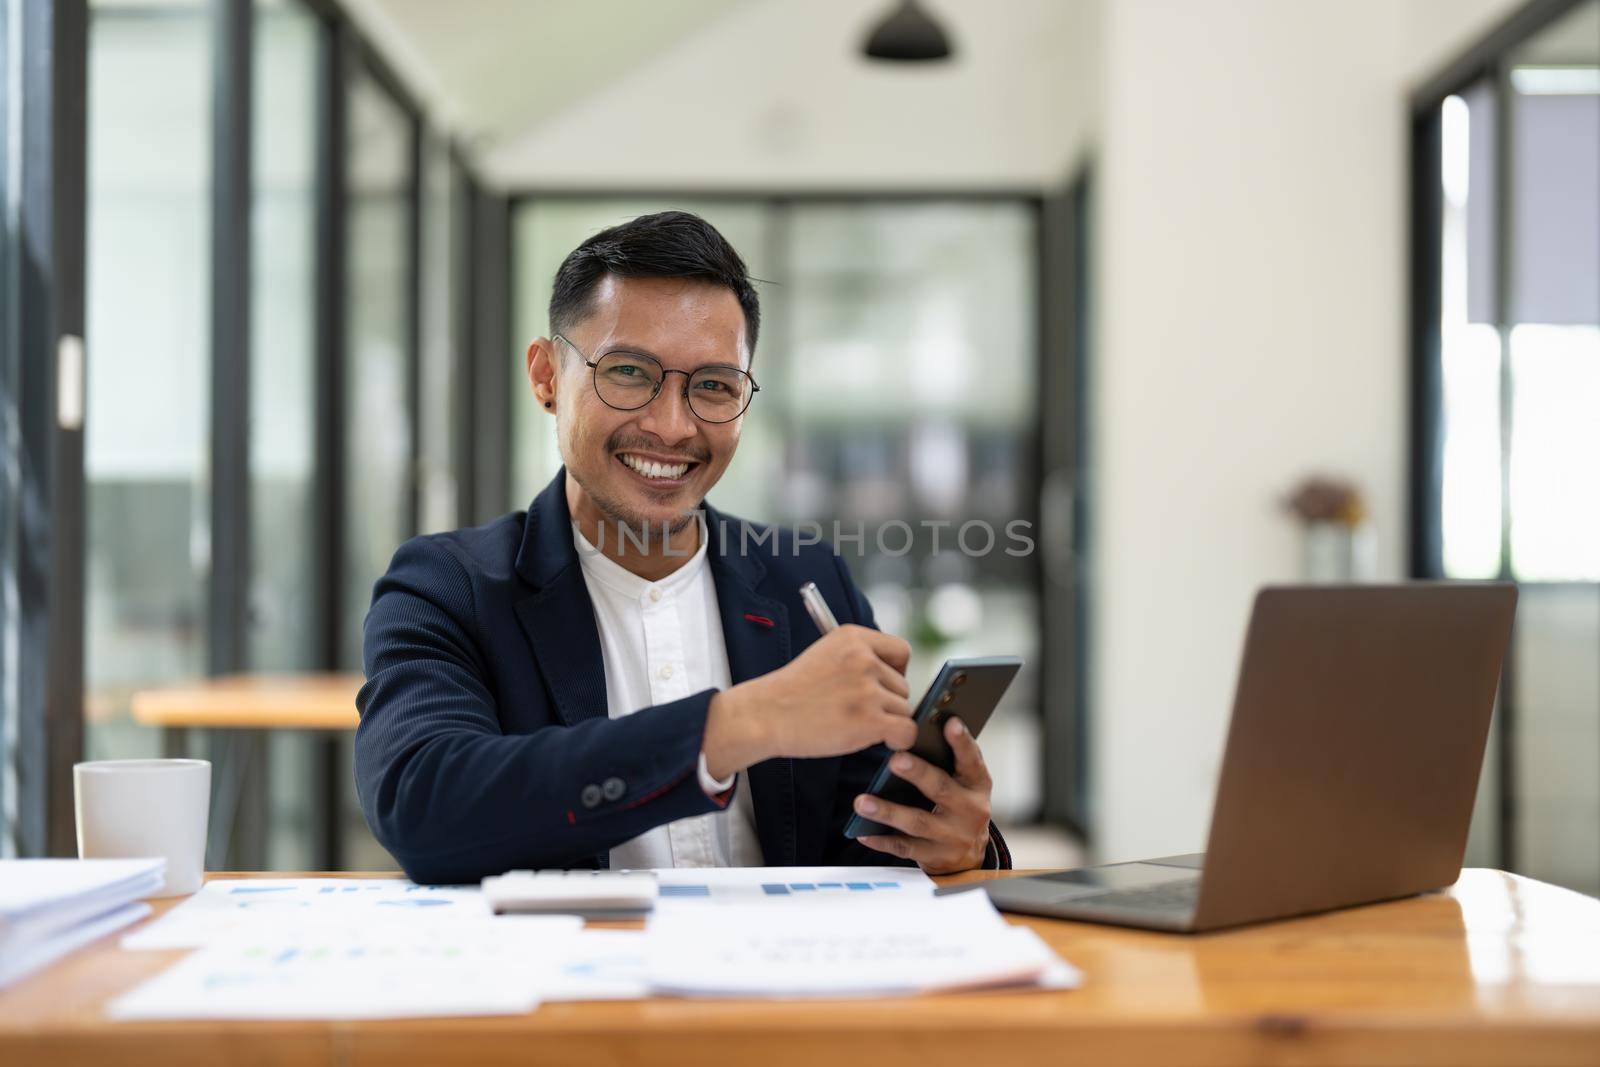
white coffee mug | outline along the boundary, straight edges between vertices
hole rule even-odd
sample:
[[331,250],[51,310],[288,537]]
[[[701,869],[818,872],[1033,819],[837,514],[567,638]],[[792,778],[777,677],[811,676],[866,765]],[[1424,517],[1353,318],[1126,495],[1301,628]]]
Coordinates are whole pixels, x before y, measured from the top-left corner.
[[166,858],[165,886],[152,896],[161,897],[189,894],[199,890],[203,877],[210,798],[211,764],[203,759],[128,759],[82,762],[73,767],[79,858]]

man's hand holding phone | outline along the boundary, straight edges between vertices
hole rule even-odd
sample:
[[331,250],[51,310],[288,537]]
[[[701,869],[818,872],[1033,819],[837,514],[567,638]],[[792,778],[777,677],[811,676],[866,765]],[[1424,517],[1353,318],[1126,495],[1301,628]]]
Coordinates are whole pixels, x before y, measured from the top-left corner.
[[856,839],[869,847],[898,857],[912,859],[928,874],[952,873],[975,868],[983,864],[989,841],[992,782],[979,746],[960,719],[952,717],[946,722],[943,734],[955,756],[954,774],[949,774],[908,751],[897,752],[890,760],[890,772],[916,786],[935,806],[931,812],[863,794],[856,797],[853,808],[863,816],[901,831],[901,835],[864,835]]
[[858,814],[902,833],[863,835],[856,839],[878,851],[912,860],[930,874],[949,873],[981,866],[988,847],[992,783],[977,742],[960,719],[951,716],[943,731],[955,757],[952,774],[909,752],[918,735],[904,675],[911,651],[906,641],[863,626],[838,626],[813,587],[801,595],[823,635],[787,666],[718,694],[711,701],[703,746],[709,775],[720,780],[753,763],[776,756],[821,757],[853,753],[880,743],[896,751],[889,771],[917,788],[933,805],[930,811],[863,794],[854,798]]

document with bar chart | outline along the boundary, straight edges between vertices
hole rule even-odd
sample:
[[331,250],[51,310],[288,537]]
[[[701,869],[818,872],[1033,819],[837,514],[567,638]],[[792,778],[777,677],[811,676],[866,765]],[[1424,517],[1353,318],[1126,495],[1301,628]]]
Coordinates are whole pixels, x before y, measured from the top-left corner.
[[935,884],[918,868],[869,867],[662,868],[654,871],[660,885],[657,909],[710,904],[804,904],[847,899],[854,902],[930,897]]
[[224,937],[256,937],[263,928],[305,930],[329,926],[343,930],[358,924],[377,925],[410,921],[425,915],[430,920],[490,918],[492,914],[477,886],[422,886],[403,879],[307,878],[265,879],[212,878],[196,893],[153,921],[124,936],[121,947],[131,950],[197,948],[209,945]]

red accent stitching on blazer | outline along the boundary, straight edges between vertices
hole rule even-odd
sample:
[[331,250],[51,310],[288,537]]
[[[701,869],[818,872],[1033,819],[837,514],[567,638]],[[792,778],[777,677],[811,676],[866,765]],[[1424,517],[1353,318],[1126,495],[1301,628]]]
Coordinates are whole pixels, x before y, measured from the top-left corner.
[[640,797],[623,806],[619,810],[626,811],[648,802],[672,791],[684,782],[688,776],[684,775],[650,793]]
[[775,624],[771,618],[746,612],[743,617],[747,620],[771,630]]

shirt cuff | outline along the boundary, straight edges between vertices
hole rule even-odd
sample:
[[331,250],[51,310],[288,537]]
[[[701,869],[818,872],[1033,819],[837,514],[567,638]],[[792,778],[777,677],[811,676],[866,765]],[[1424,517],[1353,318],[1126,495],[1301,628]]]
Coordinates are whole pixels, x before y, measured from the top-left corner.
[[710,776],[705,755],[701,752],[698,759],[697,772],[699,784],[707,796],[714,799],[720,797],[734,786],[737,776],[737,772],[720,781]]

